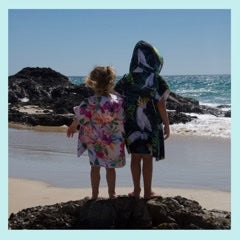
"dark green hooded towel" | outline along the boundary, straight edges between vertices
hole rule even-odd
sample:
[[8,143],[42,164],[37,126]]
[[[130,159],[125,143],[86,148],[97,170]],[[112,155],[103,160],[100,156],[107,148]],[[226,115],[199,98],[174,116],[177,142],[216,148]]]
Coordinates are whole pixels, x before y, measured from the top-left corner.
[[139,41],[134,48],[130,65],[129,73],[123,76],[123,77],[116,85],[115,90],[124,97],[125,113],[125,123],[126,145],[129,153],[149,154],[156,158],[156,160],[164,159],[165,155],[164,148],[164,137],[163,133],[162,120],[156,106],[157,102],[163,98],[166,100],[170,92],[167,84],[160,75],[159,76],[163,63],[163,59],[152,45],[144,41]]

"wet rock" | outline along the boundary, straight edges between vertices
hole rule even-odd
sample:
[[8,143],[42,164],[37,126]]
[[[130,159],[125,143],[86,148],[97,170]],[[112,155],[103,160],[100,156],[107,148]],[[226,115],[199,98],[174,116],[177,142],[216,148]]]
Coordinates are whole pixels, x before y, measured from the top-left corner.
[[189,113],[206,114],[210,114],[216,116],[223,116],[224,114],[224,112],[220,109],[222,108],[215,108],[205,105],[200,105],[198,101],[194,99],[190,98],[183,97],[175,93],[171,92],[168,99],[167,98],[167,103],[166,105],[168,110],[175,110],[177,114],[178,113]]
[[184,123],[184,124],[193,120],[193,119],[197,119],[197,117],[195,116],[190,116],[185,114],[181,112],[176,113],[178,112],[176,112],[168,111],[169,123],[172,124]]
[[229,105],[223,104],[222,105],[218,105],[217,108],[229,108]]
[[163,198],[159,197],[149,200],[130,198],[125,196],[121,196],[115,199],[105,199],[91,200],[88,198],[76,201],[71,201],[64,203],[60,203],[48,206],[41,206],[25,209],[15,214],[11,214],[9,218],[9,228],[12,229],[230,229],[230,222],[231,216],[230,212],[215,210],[207,210],[202,208],[198,202],[187,199],[180,196]]
[[12,112],[8,114],[9,122],[20,123],[22,123],[33,126],[39,125],[44,126],[55,126],[70,125],[72,121],[73,117],[73,115],[55,114],[50,113],[42,114],[30,114],[18,112],[17,110],[12,110]]
[[213,115],[217,117],[223,117],[224,115],[224,111],[223,111],[220,109],[212,107],[210,107],[206,105],[201,105],[201,108],[204,114],[209,114]]
[[230,110],[226,112],[225,111],[224,117],[231,117],[231,110]]

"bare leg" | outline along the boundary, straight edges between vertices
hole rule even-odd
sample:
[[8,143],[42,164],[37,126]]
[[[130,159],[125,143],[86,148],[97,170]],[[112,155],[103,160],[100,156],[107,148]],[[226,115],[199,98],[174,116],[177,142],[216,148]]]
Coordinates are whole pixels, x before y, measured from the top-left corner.
[[155,195],[154,194],[152,191],[152,179],[153,163],[152,156],[147,154],[143,154],[143,173],[144,191],[144,198],[150,198]]
[[115,168],[106,168],[106,178],[108,186],[108,190],[109,198],[116,198],[115,188],[116,176]]
[[92,199],[97,199],[98,197],[99,191],[100,175],[100,167],[94,166],[91,167],[91,171],[90,175],[91,177],[92,193]]
[[133,196],[139,198],[141,190],[140,184],[141,170],[141,158],[142,158],[141,154],[132,154],[131,157],[131,170],[133,182],[134,188],[133,192],[129,194],[129,196]]

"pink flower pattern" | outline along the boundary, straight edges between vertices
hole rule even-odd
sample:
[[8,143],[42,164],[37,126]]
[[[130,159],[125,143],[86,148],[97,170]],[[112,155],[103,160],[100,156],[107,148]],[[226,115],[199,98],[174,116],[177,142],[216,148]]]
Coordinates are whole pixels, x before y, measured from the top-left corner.
[[125,164],[125,152],[124,147],[125,145],[123,133],[124,135],[123,118],[124,120],[123,102],[122,98],[111,93],[110,97],[100,96],[95,95],[83,100],[80,105],[74,108],[75,115],[79,121],[80,126],[78,138],[78,156],[80,157],[87,148],[90,162],[90,165],[107,167],[110,168],[123,167]]

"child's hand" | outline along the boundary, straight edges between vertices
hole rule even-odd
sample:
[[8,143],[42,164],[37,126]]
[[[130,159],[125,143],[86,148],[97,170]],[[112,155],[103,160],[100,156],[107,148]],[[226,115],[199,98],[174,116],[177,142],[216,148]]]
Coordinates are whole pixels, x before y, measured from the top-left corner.
[[67,134],[66,132],[68,138],[70,137],[74,137],[73,136],[76,131],[76,127],[75,129],[74,127],[70,125],[67,130]]
[[169,139],[170,133],[169,122],[168,115],[166,109],[166,105],[164,100],[163,99],[157,103],[157,107],[159,112],[161,116],[164,127],[164,139],[165,141],[168,137]]
[[164,139],[165,141],[168,137],[169,139],[170,134],[170,130],[169,125],[164,125]]
[[77,127],[79,123],[77,119],[75,118],[70,126],[68,127],[66,135],[68,136],[66,137],[73,137],[74,133],[77,131]]

